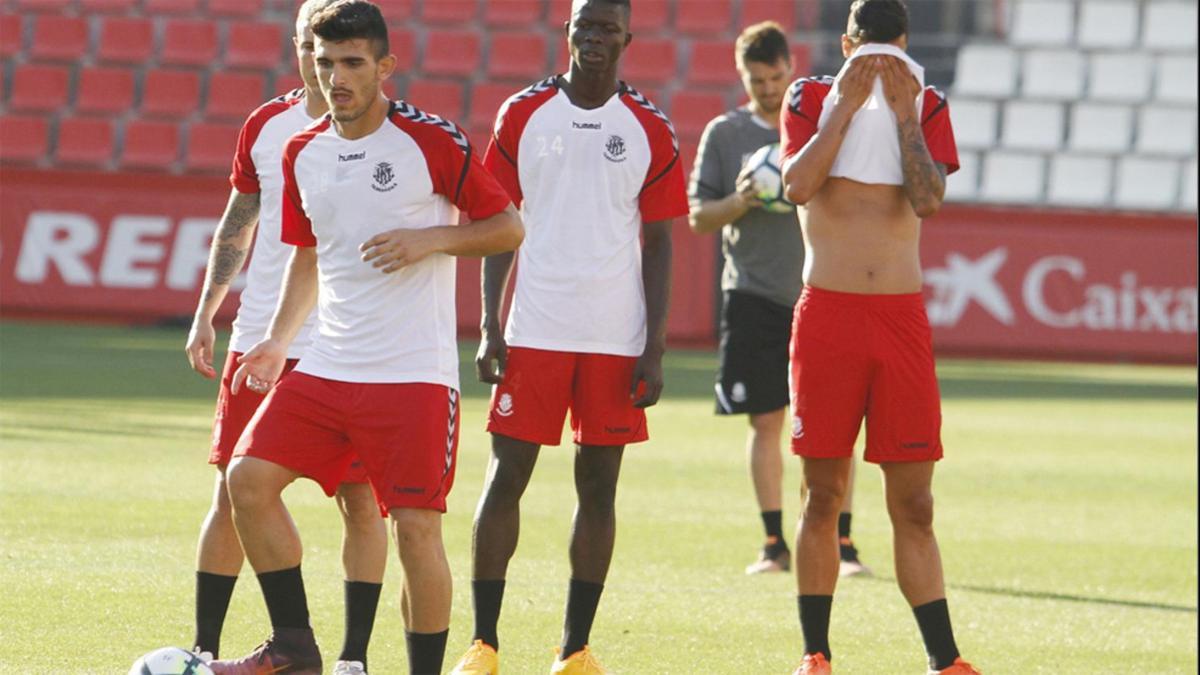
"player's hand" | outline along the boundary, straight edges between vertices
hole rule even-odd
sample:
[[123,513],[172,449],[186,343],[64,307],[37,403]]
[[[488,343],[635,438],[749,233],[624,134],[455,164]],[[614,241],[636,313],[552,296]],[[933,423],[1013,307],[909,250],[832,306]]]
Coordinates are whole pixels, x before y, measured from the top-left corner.
[[185,350],[189,363],[196,372],[209,379],[213,379],[216,373],[212,365],[215,334],[211,321],[206,321],[196,318],[193,323],[189,332]]
[[[629,394],[635,408],[647,408],[656,404],[660,397],[664,386],[664,381],[662,363],[662,351],[655,349],[649,349],[636,361]],[[643,390],[639,396],[639,389]]]
[[276,340],[268,338],[256,344],[238,359],[239,367],[232,377],[231,392],[236,395],[244,383],[249,390],[261,394],[267,393],[280,377],[287,360],[286,347]]
[[837,79],[839,98],[836,102],[836,106],[846,106],[852,111],[857,111],[865,103],[871,92],[876,76],[880,74],[882,66],[880,62],[880,57],[872,55],[853,59],[847,71]]
[[736,183],[737,191],[734,193],[739,205],[746,211],[753,208],[759,208],[763,207],[763,203],[757,196],[758,188],[753,179],[749,167],[745,167],[737,178]]
[[424,229],[413,229],[399,228],[376,235],[361,245],[362,259],[384,273],[391,273],[413,264],[440,250],[441,240],[439,232],[436,228]]
[[916,101],[922,90],[921,84],[913,75],[904,61],[894,56],[883,56],[880,76],[881,76],[884,94],[889,106],[896,115],[898,120],[908,119],[916,116]]
[[475,360],[477,375],[479,381],[490,384],[498,384],[502,382],[507,360],[507,346],[503,337],[497,333],[484,332]]

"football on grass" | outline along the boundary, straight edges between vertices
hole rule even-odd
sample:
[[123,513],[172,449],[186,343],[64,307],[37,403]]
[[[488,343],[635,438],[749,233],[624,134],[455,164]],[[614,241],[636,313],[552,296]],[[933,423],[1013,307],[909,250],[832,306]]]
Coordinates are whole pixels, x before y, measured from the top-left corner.
[[177,647],[165,647],[151,652],[138,659],[130,669],[129,675],[213,675],[213,671],[202,661],[198,655]]

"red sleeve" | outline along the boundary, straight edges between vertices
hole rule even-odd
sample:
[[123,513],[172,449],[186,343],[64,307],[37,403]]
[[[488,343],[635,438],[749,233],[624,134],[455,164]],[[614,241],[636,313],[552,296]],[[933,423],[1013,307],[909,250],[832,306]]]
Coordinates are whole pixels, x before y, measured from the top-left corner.
[[524,127],[524,122],[528,120],[528,114],[524,115],[524,120],[516,119],[523,110],[513,111],[518,106],[506,105],[499,110],[495,122],[494,129],[483,159],[483,165],[505,189],[513,203],[519,206],[523,200],[523,194],[521,189],[517,162],[520,134]]
[[287,110],[301,100],[301,92],[297,90],[276,98],[257,108],[246,120],[239,133],[229,182],[237,191],[246,194],[261,192],[258,174],[252,155],[253,148],[263,128],[270,119]]
[[948,176],[959,169],[959,160],[947,102],[944,94],[932,87],[926,87],[923,105],[922,130],[927,147],[934,162],[945,164]]
[[293,136],[286,144],[282,160],[282,169],[284,185],[281,214],[281,240],[285,243],[297,246],[316,246],[317,242],[311,221],[304,210],[299,188],[295,173],[295,163],[301,151],[310,140],[330,125],[327,118],[322,124],[304,130]]
[[781,149],[780,160],[781,164],[800,151],[817,131],[824,98],[828,93],[830,85],[812,78],[803,78],[793,83],[789,88],[785,98],[785,105],[781,110]]
[[422,148],[429,170],[434,192],[445,197],[472,220],[484,219],[505,210],[511,203],[510,196],[493,175],[485,169],[464,132],[454,124],[437,118],[438,122],[413,123],[409,130]]
[[646,133],[650,148],[651,159],[642,187],[638,195],[639,209],[643,224],[687,215],[689,211],[685,178],[680,160],[677,136],[669,119],[650,101],[634,89],[628,88],[621,98],[638,120]]

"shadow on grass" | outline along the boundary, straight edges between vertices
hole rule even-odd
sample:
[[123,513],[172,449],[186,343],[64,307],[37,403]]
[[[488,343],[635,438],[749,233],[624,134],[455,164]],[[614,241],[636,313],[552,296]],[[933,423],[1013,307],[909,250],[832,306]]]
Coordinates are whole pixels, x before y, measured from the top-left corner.
[[[995,587],[965,584],[947,584],[948,588],[955,590],[1009,597],[1039,600],[1061,601],[1124,607],[1196,614],[1199,609],[1195,606],[1180,604],[1098,597],[1042,591]],[[874,575],[865,579],[872,581],[892,583],[896,581],[893,577]]]

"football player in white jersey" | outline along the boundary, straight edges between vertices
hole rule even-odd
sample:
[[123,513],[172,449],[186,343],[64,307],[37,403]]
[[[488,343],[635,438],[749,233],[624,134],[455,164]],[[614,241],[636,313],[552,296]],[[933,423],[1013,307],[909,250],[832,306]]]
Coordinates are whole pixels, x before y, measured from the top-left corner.
[[499,310],[515,255],[510,253],[489,257],[484,264],[482,342],[476,363],[480,380],[495,384],[487,429],[492,433],[492,457],[475,521],[473,560],[474,637],[453,673],[495,673],[498,668],[497,625],[508,563],[517,545],[520,501],[542,445],[558,445],[568,409],[574,434],[577,505],[570,543],[571,575],[562,640],[553,673],[603,673],[587,642],[611,559],[615,535],[615,492],[624,446],[648,439],[644,409],[656,403],[663,387],[662,368],[671,261],[671,221],[689,212],[673,126],[651,102],[617,78],[620,59],[631,39],[629,0],[575,0],[565,30],[571,58],[569,73],[544,80],[512,96],[499,111],[485,163],[521,208],[527,235],[518,255],[514,303],[502,336]]
[[[230,384],[239,356],[264,337],[278,298],[290,247],[279,241],[283,181],[281,159],[286,139],[328,111],[317,81],[312,57],[313,37],[309,25],[312,15],[334,0],[308,0],[299,8],[293,40],[303,87],[267,102],[249,116],[240,134],[230,180],[234,189],[214,238],[203,288],[185,350],[193,368],[208,379],[217,375],[212,365],[215,334],[212,321],[254,243],[254,249],[221,380],[209,460],[218,469],[212,504],[201,528],[197,558],[195,650],[213,659],[218,656],[223,623],[244,557],[232,520],[225,473],[238,438],[264,397],[261,393],[246,389],[232,395]],[[345,525],[342,556],[345,567],[346,632],[336,673],[363,672],[387,559],[387,532],[361,464],[355,462],[335,494]],[[316,316],[311,316],[288,352],[289,370],[306,348]]]
[[[294,246],[279,303],[265,338],[244,355],[231,387],[236,392],[243,386],[269,394],[239,440],[228,473],[235,524],[247,558],[258,575],[272,624],[271,637],[246,658],[210,663],[215,674],[321,673],[322,660],[311,629],[301,569],[302,545],[280,493],[301,475],[317,481],[328,494],[355,456],[361,458],[381,511],[389,514],[404,575],[401,599],[411,673],[440,673],[450,618],[451,578],[441,535],[442,515],[453,482],[459,423],[454,256],[484,256],[512,250],[523,240],[522,224],[506,192],[483,167],[463,133],[456,125],[384,96],[382,89],[397,60],[389,52],[387,25],[376,5],[352,0],[332,4],[311,19],[317,77],[330,112],[290,139],[283,153],[284,190],[281,239]],[[295,369],[283,376],[287,350],[315,305],[319,327]],[[457,226],[460,210],[471,223]]]

